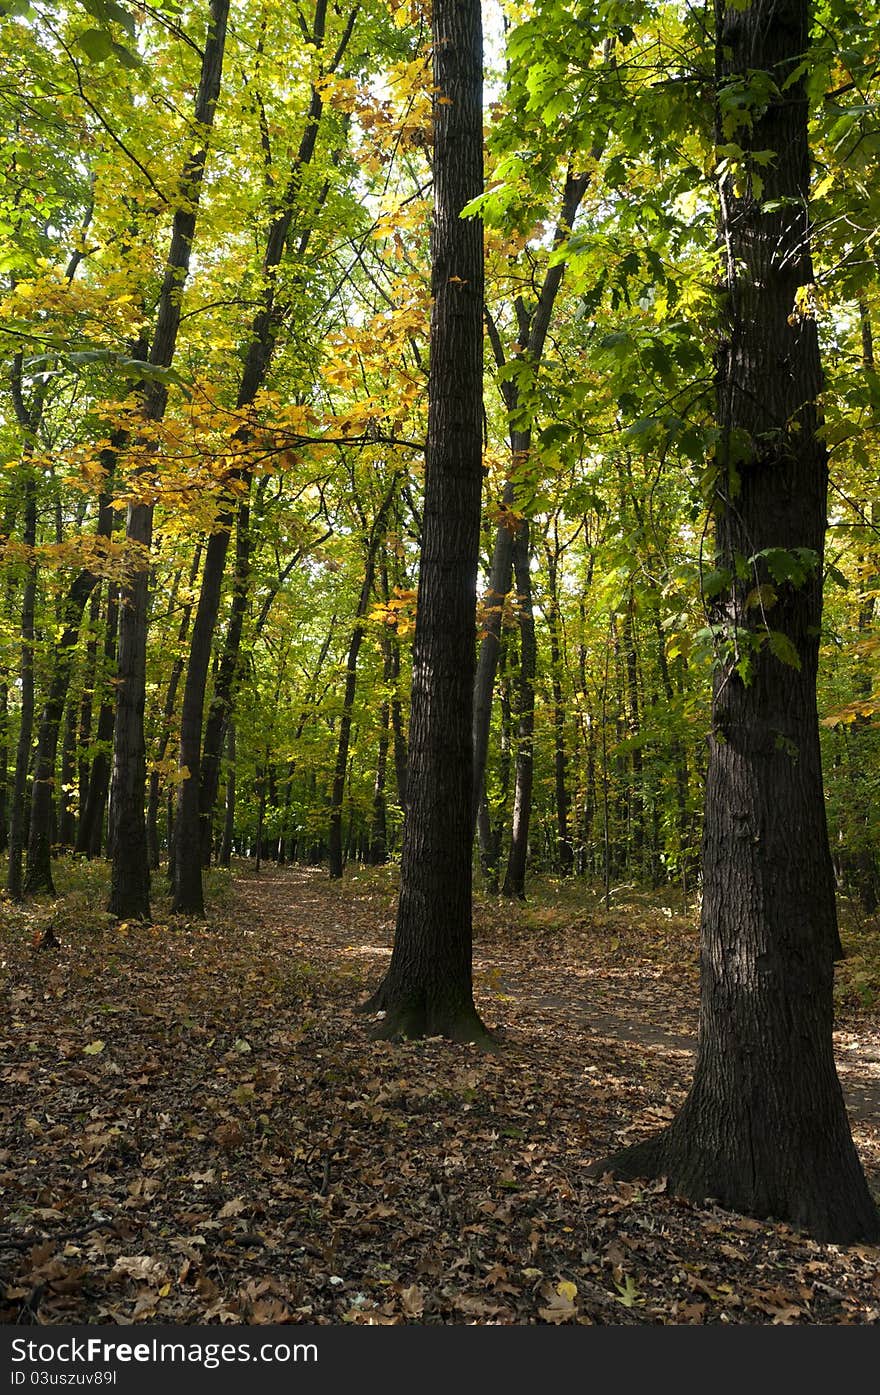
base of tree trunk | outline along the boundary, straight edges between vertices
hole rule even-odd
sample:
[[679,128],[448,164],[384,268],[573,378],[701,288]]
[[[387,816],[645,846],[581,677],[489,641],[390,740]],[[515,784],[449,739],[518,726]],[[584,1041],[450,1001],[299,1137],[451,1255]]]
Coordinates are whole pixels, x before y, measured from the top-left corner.
[[876,1243],[880,1238],[880,1215],[867,1189],[853,1149],[851,1159],[817,1137],[811,1157],[803,1148],[794,1153],[778,1138],[767,1137],[754,1149],[759,1153],[751,1177],[734,1176],[725,1153],[711,1151],[697,1137],[689,1137],[681,1115],[667,1129],[592,1164],[587,1175],[597,1177],[610,1173],[623,1181],[667,1177],[670,1192],[699,1205],[711,1200],[725,1208],[764,1220],[787,1223],[826,1244]]
[[498,1051],[498,1043],[482,1022],[473,1004],[466,1003],[454,1007],[447,1003],[430,1004],[423,995],[390,1002],[383,982],[367,1000],[355,1006],[354,1012],[364,1015],[384,1014],[383,1018],[372,1027],[369,1034],[372,1040],[400,1041],[440,1037],[463,1044],[473,1044],[486,1051]]

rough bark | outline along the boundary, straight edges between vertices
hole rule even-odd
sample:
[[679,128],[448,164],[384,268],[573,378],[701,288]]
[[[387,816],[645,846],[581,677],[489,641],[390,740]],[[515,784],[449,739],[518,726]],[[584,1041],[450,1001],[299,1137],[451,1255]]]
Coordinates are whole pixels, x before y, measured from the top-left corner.
[[[745,12],[721,5],[717,12],[718,91],[760,68],[779,86],[737,136],[747,149],[775,151],[776,159],[765,171],[763,197],[722,180],[720,227],[725,269],[726,332],[717,353],[718,419],[723,431],[717,460],[716,533],[719,561],[733,579],[712,606],[722,645],[714,686],[713,723],[706,792],[699,1046],[693,1083],[682,1109],[667,1130],[602,1164],[624,1177],[667,1174],[671,1189],[695,1199],[714,1197],[725,1207],[792,1223],[823,1241],[842,1243],[880,1239],[880,1221],[853,1145],[832,1051],[832,957],[836,935],[834,887],[823,800],[816,703],[827,479],[826,453],[817,431],[821,376],[816,321],[797,304],[797,288],[813,284],[808,217],[809,163],[804,79],[788,81],[809,48],[808,12],[802,0],[757,0]],[[760,554],[766,549],[810,549],[817,561],[799,585],[773,577]],[[753,593],[756,586],[773,587],[776,596],[756,605]],[[737,575],[736,558],[751,559],[745,581]],[[736,666],[747,645],[748,682]]]
[[413,665],[407,807],[395,943],[388,975],[367,1008],[386,1010],[378,1035],[394,1039],[438,1034],[458,1040],[488,1040],[472,1001],[472,838],[474,631],[482,474],[482,343],[483,261],[482,228],[478,219],[461,219],[461,208],[482,191],[482,38],[479,0],[436,0],[433,8],[434,70],[434,216],[431,239],[433,292],[425,493]]

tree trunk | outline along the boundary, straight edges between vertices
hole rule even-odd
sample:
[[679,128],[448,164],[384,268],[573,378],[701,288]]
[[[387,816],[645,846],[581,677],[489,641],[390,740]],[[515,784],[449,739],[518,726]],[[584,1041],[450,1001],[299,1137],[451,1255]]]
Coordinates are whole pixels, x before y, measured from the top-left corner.
[[504,896],[525,899],[525,879],[531,814],[534,764],[534,706],[537,651],[531,591],[530,556],[530,529],[527,521],[522,520],[514,542],[514,564],[521,640],[518,709],[518,736],[515,762],[514,803],[510,848],[502,891]]
[[376,556],[383,533],[385,518],[398,486],[398,477],[395,476],[376,516],[368,539],[365,572],[356,612],[356,622],[348,649],[343,703],[340,720],[334,776],[331,793],[328,839],[330,877],[334,879],[342,877],[344,864],[342,844],[342,813],[347,771],[353,709],[357,678],[357,661],[365,630],[365,618],[367,614],[374,581]]
[[[756,69],[772,74],[773,85],[736,137],[747,150],[774,150],[761,191],[722,180],[720,238],[724,258],[726,333],[717,354],[719,441],[715,515],[719,563],[731,580],[712,607],[720,638],[706,796],[700,1035],[693,1084],[681,1111],[666,1131],[602,1164],[622,1176],[668,1175],[670,1188],[699,1201],[709,1196],[729,1208],[792,1223],[828,1243],[880,1239],[880,1222],[852,1142],[832,1049],[832,958],[836,929],[833,872],[827,842],[816,707],[827,474],[817,408],[821,377],[816,321],[797,300],[798,289],[813,284],[808,222],[809,162],[805,84],[792,76],[809,50],[808,12],[803,0],[756,0],[748,10],[718,7],[718,92],[751,81]],[[792,579],[789,560],[799,555],[804,565]]]
[[[12,900],[21,900],[23,895],[23,861],[27,815],[27,790],[31,753],[34,713],[34,626],[36,591],[36,566],[32,555],[27,571],[21,609],[20,713],[9,839],[9,859],[7,873],[7,891]],[[36,541],[37,513],[36,481],[30,462],[26,461],[24,487],[24,528],[22,541],[27,548],[34,549]]]
[[570,826],[570,801],[567,776],[568,761],[565,734],[566,715],[562,684],[563,666],[562,638],[558,590],[557,557],[548,546],[545,552],[548,574],[549,600],[547,615],[551,652],[551,684],[553,699],[555,810],[556,820],[556,840],[553,863],[562,876],[568,876],[573,872],[574,855]]
[[236,743],[234,722],[230,721],[227,733],[227,752],[226,793],[224,817],[224,829],[219,861],[221,866],[230,867],[235,825],[236,797]]
[[[499,655],[502,613],[512,580],[514,532],[507,517],[497,527],[488,588],[484,594],[483,632],[476,669],[473,720],[474,764],[472,798],[472,816],[475,821],[483,793],[491,717],[492,696]],[[565,271],[565,261],[560,259],[550,266],[545,276],[533,311],[529,315],[521,298],[516,302],[519,341],[524,347],[523,357],[536,372],[540,366],[557,296]],[[589,184],[589,174],[569,175],[566,179],[552,247],[557,253],[570,235],[573,223]],[[510,510],[514,503],[514,484],[517,467],[528,459],[531,446],[531,431],[510,430],[511,474],[506,483],[502,500],[503,509]],[[505,407],[510,415],[519,406],[519,391],[513,379],[502,378],[499,385]],[[505,355],[500,335],[491,316],[487,312],[487,322],[494,355],[499,369],[505,366]],[[601,146],[591,152],[592,160],[598,158]]]
[[81,572],[72,583],[64,609],[64,630],[58,643],[48,696],[43,709],[35,754],[24,891],[29,896],[44,891],[55,894],[51,868],[51,853],[53,818],[53,795],[58,736],[69,684],[74,651],[78,640],[80,624],[87,600],[98,579],[91,572]]
[[482,38],[479,0],[436,0],[433,7],[434,101],[434,217],[432,231],[432,307],[425,493],[413,667],[407,803],[396,936],[388,974],[367,1009],[386,1009],[377,1034],[390,1039],[439,1035],[459,1040],[487,1040],[472,996],[472,837],[474,633],[482,474],[482,352],[483,250],[481,221],[459,217],[463,206],[482,191]]
[[9,829],[8,824],[9,815],[8,798],[9,733],[8,718],[8,683],[4,680],[0,685],[0,854],[7,852]]
[[217,675],[206,721],[199,770],[200,857],[203,868],[209,866],[211,861],[213,816],[220,780],[220,770],[227,725],[231,717],[238,671],[241,642],[247,610],[250,585],[251,559],[250,508],[248,499],[243,499],[237,511],[236,526],[236,551],[230,612]]
[[80,812],[75,851],[91,859],[100,855],[103,819],[110,781],[110,763],[109,750],[113,735],[115,719],[115,687],[110,678],[115,666],[118,634],[119,588],[115,582],[108,585],[107,610],[103,658],[102,694],[95,737],[96,753],[92,761],[86,796]]
[[[126,539],[140,557],[120,611],[116,720],[114,734],[111,806],[113,824],[111,886],[108,909],[116,918],[150,919],[150,872],[145,811],[146,755],[144,727],[149,564],[153,519],[153,505],[134,501],[127,506]],[[194,107],[195,147],[186,159],[180,186],[186,190],[186,202],[175,210],[168,258],[159,300],[156,330],[149,361],[154,368],[167,369],[173,361],[180,323],[183,291],[189,268],[210,134],[220,89],[230,0],[210,0],[210,17]],[[156,423],[164,418],[168,390],[162,377],[151,377],[144,386],[144,418]]]

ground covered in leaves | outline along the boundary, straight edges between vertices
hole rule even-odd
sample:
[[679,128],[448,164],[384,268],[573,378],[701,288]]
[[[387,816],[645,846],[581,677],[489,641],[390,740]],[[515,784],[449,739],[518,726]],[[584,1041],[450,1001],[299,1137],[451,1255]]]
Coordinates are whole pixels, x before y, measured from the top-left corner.
[[[5,1001],[0,1036],[0,1320],[10,1323],[737,1323],[860,1324],[880,1321],[880,1249],[818,1245],[786,1228],[686,1204],[663,1189],[588,1179],[590,1161],[663,1125],[684,1095],[696,1018],[696,933],[693,913],[618,889],[608,911],[582,887],[550,887],[526,907],[484,901],[478,906],[475,969],[478,1006],[502,1045],[494,1056],[434,1040],[397,1046],[372,1042],[354,1003],[380,978],[390,953],[395,893],[391,871],[351,872],[337,885],[318,869],[283,868],[212,875],[209,922],[115,925],[103,913],[102,867],[65,869],[68,891],[57,901],[19,910],[6,905],[1,957]],[[880,1180],[880,1038],[874,995],[876,926],[853,926],[839,986],[838,1054],[860,1152],[875,1188]]]

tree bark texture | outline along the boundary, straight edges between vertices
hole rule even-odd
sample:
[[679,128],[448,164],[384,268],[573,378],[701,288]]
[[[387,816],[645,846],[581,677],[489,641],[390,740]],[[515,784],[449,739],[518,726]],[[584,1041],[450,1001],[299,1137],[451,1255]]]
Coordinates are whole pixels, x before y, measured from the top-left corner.
[[368,1008],[385,1008],[386,1015],[378,1034],[390,1038],[441,1035],[461,1040],[486,1039],[472,997],[472,837],[474,634],[482,475],[482,371],[483,239],[480,219],[459,217],[463,207],[483,190],[481,11],[479,0],[435,0],[433,11],[434,69],[434,217],[432,231],[432,308],[425,496],[414,645],[406,820],[402,852],[401,885],[394,950],[386,978]]
[[[832,1053],[832,958],[836,934],[834,887],[823,800],[816,703],[827,471],[817,406],[821,375],[816,322],[797,294],[813,283],[808,216],[809,158],[804,79],[786,82],[809,50],[809,19],[804,0],[758,0],[743,12],[720,3],[717,12],[717,83],[721,104],[731,87],[763,71],[777,85],[751,108],[752,125],[737,127],[736,139],[746,150],[775,151],[775,160],[763,168],[764,190],[721,181],[720,241],[725,268],[724,335],[717,352],[717,406],[720,429],[715,511],[718,564],[730,573],[731,583],[712,605],[721,648],[714,686],[713,725],[706,791],[699,1045],[693,1084],[681,1111],[666,1131],[604,1164],[623,1177],[667,1173],[671,1188],[696,1200],[711,1196],[728,1208],[794,1223],[820,1240],[840,1243],[880,1239],[880,1221],[854,1148]],[[799,584],[782,579],[762,552],[808,548],[815,561]],[[745,653],[751,665],[746,682],[736,666]]]

